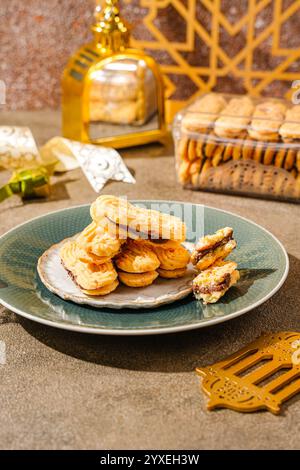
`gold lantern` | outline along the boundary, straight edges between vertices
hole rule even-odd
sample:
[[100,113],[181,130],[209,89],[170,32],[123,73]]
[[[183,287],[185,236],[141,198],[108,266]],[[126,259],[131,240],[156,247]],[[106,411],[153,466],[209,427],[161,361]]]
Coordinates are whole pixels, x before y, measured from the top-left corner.
[[130,33],[128,26],[120,17],[117,0],[106,0],[103,10],[98,3],[95,12],[95,22],[92,27],[94,37],[93,41],[81,47],[70,60],[64,72],[62,82],[62,98],[63,132],[64,137],[94,144],[102,144],[118,148],[148,143],[154,141],[164,142],[168,134],[165,122],[163,80],[159,68],[154,59],[140,51],[129,47]]

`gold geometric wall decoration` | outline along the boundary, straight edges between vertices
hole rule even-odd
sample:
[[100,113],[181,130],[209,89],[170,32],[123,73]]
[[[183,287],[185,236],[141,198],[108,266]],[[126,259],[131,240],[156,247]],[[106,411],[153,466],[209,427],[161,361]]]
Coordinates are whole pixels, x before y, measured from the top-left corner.
[[126,16],[130,20],[132,15],[129,8],[139,8],[144,14],[139,29],[133,23],[133,33],[132,46],[145,48],[160,62],[165,78],[168,107],[175,109],[181,107],[184,102],[212,89],[223,91],[235,91],[248,93],[255,96],[273,94],[289,97],[291,93],[291,83],[300,78],[300,0],[238,0],[122,0]]

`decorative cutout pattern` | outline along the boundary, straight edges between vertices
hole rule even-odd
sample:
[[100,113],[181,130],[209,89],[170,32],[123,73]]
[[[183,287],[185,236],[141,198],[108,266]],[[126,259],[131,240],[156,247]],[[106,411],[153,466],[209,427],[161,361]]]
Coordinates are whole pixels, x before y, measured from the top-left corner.
[[249,412],[266,409],[275,414],[279,414],[281,404],[296,394],[300,392],[300,333],[294,332],[280,332],[272,334],[265,334],[255,341],[223,361],[208,367],[196,369],[197,373],[203,377],[202,387],[205,393],[209,396],[208,409],[212,410],[216,408],[229,408],[236,411]]
[[[299,79],[300,57],[300,44],[299,35],[290,35],[291,31],[295,31],[300,24],[300,1],[276,0],[223,1],[214,0],[123,0],[124,10],[130,20],[134,15],[126,5],[128,3],[140,9],[140,14],[145,12],[142,22],[142,27],[137,25],[133,32],[139,38],[132,41],[134,47],[142,47],[151,53],[160,63],[165,76],[168,103],[174,111],[183,105],[183,102],[214,88],[221,91],[237,91],[244,92],[257,96],[261,94],[280,94],[289,97],[292,81]],[[284,82],[278,88],[278,81]]]

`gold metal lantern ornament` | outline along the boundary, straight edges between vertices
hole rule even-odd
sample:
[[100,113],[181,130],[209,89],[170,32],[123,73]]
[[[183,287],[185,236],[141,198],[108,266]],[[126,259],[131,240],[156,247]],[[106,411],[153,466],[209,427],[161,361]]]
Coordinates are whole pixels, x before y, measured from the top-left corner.
[[103,9],[98,2],[95,11],[95,21],[92,27],[94,37],[93,41],[81,47],[70,60],[63,74],[62,87],[63,136],[67,138],[95,144],[101,144],[118,148],[144,144],[154,141],[164,142],[168,134],[165,122],[164,103],[164,92],[163,79],[159,68],[154,59],[143,52],[129,47],[130,33],[128,25],[120,18],[117,0],[106,0]]

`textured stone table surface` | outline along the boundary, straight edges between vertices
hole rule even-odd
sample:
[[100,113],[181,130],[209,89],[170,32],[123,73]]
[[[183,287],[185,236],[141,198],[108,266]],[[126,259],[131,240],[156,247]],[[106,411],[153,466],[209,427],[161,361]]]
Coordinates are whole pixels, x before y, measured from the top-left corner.
[[[137,180],[136,186],[112,182],[103,191],[135,198],[176,199],[200,203],[228,210],[249,218],[271,231],[283,242],[290,256],[290,273],[284,287],[269,301],[255,310],[237,319],[209,328],[178,334],[142,337],[113,337],[78,334],[43,326],[17,316],[0,306],[0,339],[6,343],[7,362],[0,366],[0,448],[73,449],[155,448],[160,449],[233,449],[300,448],[300,400],[295,398],[284,408],[281,416],[276,417],[267,412],[241,414],[228,410],[208,412],[205,407],[206,399],[199,390],[199,380],[194,371],[196,365],[206,365],[225,357],[259,336],[262,331],[300,330],[300,257],[299,253],[300,213],[299,205],[196,192],[184,191],[176,184],[172,149],[152,146],[122,152],[128,166],[134,173]],[[1,233],[33,217],[55,210],[92,201],[96,196],[81,172],[76,170],[56,179],[50,201],[22,204],[16,196],[0,206]],[[1,124],[29,125],[40,144],[59,133],[59,113],[44,112],[1,113]],[[8,172],[0,172],[0,184],[7,180]]]

